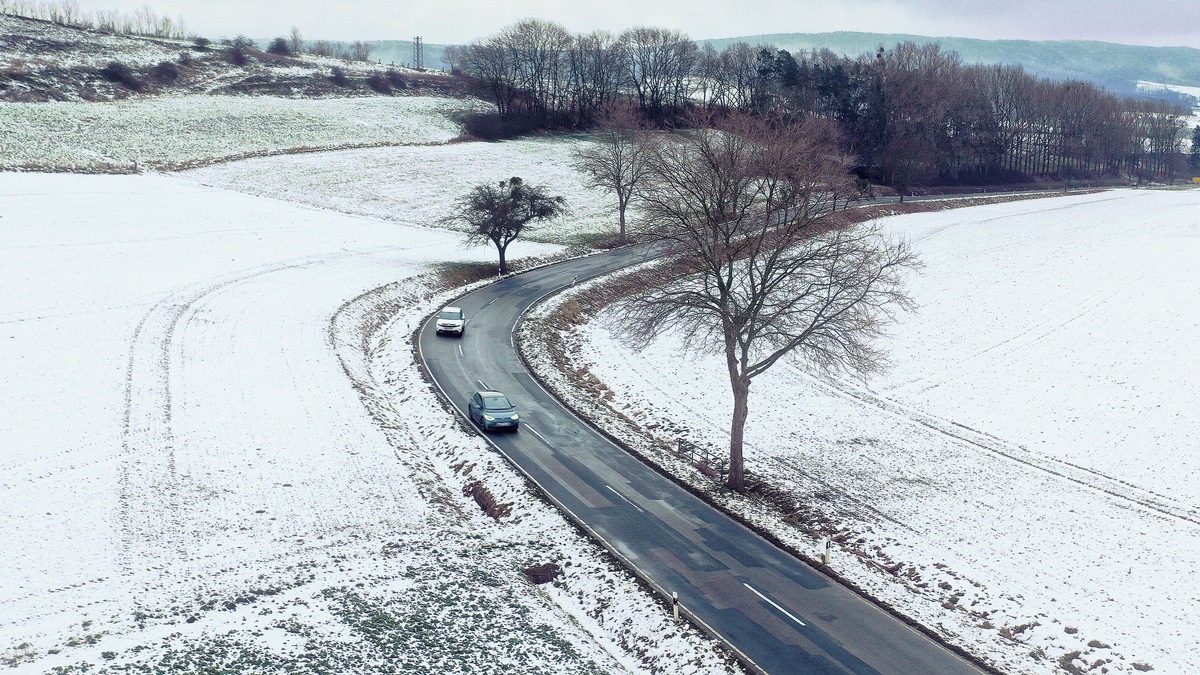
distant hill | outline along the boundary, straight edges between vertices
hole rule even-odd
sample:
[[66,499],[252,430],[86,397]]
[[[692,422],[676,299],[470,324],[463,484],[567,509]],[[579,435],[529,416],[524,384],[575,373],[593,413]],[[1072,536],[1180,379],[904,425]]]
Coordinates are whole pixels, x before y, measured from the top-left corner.
[[770,45],[793,52],[825,48],[845,57],[873,53],[880,45],[889,49],[901,42],[936,43],[944,50],[958,53],[966,64],[997,64],[1020,65],[1030,74],[1046,79],[1089,81],[1121,95],[1138,95],[1137,81],[1146,81],[1164,84],[1200,87],[1200,49],[1184,47],[1144,47],[1094,41],[1060,41],[988,40],[896,34],[834,32],[809,34],[801,33],[771,34],[698,41],[710,44],[718,50],[733,43],[745,42],[753,46]]

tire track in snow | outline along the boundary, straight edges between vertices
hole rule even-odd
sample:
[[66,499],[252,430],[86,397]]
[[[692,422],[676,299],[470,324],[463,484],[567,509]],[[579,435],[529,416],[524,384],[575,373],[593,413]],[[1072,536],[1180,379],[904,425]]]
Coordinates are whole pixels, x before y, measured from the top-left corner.
[[[1015,334],[960,359],[931,373],[927,373],[892,385],[887,390],[894,392],[905,392],[916,386],[922,386],[916,393],[923,393],[960,378],[964,366],[985,356],[1002,357],[1039,342],[1083,317],[1099,309],[1118,296],[1133,293],[1131,282],[1145,280],[1148,270],[1157,267],[1163,258],[1159,256],[1140,268],[1098,289],[1076,304],[1080,308],[1065,319],[1058,315],[1030,324]],[[926,240],[945,230],[963,225],[973,225],[998,220],[1011,219],[1012,214],[994,218],[950,223],[912,240],[914,244]],[[1091,223],[1083,222],[1075,227],[1058,228],[1054,232],[1055,236],[1090,228]],[[976,251],[975,254],[993,253],[1013,248],[1017,243],[1012,242]],[[1031,213],[1043,213],[1078,208],[1078,203],[1049,209],[1041,209]],[[1117,200],[1123,197],[1114,197],[1087,203],[1092,204]]]
[[[1015,217],[1023,217],[1029,215],[1076,209],[1085,204],[1070,204],[1049,208],[1039,208],[1016,215],[1010,214],[979,219],[971,220],[954,221],[931,229],[911,239],[909,243],[914,244],[922,243],[950,230],[969,225],[978,225],[998,221],[1010,220]],[[1125,198],[1121,196],[1116,196],[1087,202],[1086,206],[1100,202],[1114,201]],[[1084,223],[1073,228],[1057,230],[1056,233],[1071,232],[1088,227],[1089,223]],[[976,252],[988,252],[1007,249],[1011,245],[1003,245],[981,250]]]
[[963,367],[983,358],[995,360],[1026,349],[1043,341],[1048,337],[1107,305],[1118,297],[1133,295],[1137,289],[1136,282],[1146,279],[1147,271],[1161,266],[1161,258],[1156,258],[1140,268],[1095,291],[1087,297],[1076,303],[1077,310],[1064,317],[1058,314],[1052,318],[1030,324],[1016,334],[939,369],[935,377],[923,376],[888,387],[888,391],[900,393],[913,389],[914,385],[921,385],[913,394],[923,394],[944,384],[965,378],[974,370]]
[[793,366],[797,373],[833,393],[917,426],[921,426],[965,444],[1037,470],[1057,478],[1094,490],[1110,497],[1192,526],[1200,527],[1200,509],[1177,501],[1169,497],[1085,467],[1035,453],[1003,439],[949,420],[916,410],[894,400],[854,388],[844,383],[818,379]]
[[171,366],[173,357],[181,354],[178,335],[183,325],[193,317],[196,306],[215,294],[266,275],[397,248],[385,246],[355,251],[344,250],[294,258],[243,270],[179,290],[162,298],[142,318],[131,337],[125,377],[124,410],[122,424],[122,465],[119,476],[117,516],[121,532],[120,570],[125,577],[153,571],[159,580],[170,576],[173,564],[193,558],[186,545],[187,519],[183,512],[181,487],[175,464],[176,441],[172,426]]

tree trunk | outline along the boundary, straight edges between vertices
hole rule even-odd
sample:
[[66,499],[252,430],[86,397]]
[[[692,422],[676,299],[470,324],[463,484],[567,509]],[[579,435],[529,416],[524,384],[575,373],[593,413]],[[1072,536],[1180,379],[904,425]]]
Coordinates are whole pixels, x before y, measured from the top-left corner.
[[624,194],[619,194],[619,241],[622,246],[626,243],[626,208],[628,199]]
[[743,453],[744,427],[748,416],[748,405],[749,381],[738,379],[731,382],[734,396],[734,407],[731,430],[729,471],[726,486],[738,492],[745,492]]
[[498,250],[499,264],[499,274],[503,275],[508,273],[505,256],[507,244],[502,244],[497,240],[496,245]]

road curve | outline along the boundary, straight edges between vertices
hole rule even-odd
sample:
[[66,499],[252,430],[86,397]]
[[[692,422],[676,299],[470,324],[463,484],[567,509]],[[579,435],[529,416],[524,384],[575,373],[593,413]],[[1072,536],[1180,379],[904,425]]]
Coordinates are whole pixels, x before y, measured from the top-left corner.
[[778,548],[617,447],[566,410],[529,375],[515,351],[513,329],[522,313],[541,299],[571,285],[574,278],[584,280],[643,260],[647,248],[626,248],[550,266],[505,279],[464,296],[454,304],[463,307],[469,320],[462,338],[436,335],[432,321],[422,326],[418,346],[421,358],[440,391],[463,415],[472,392],[486,388],[504,391],[518,408],[523,426],[518,433],[486,436],[491,443],[585,529],[664,594],[675,592],[686,611],[737,651],[746,662],[766,673],[887,673],[906,674],[981,673],[978,668],[850,590]]

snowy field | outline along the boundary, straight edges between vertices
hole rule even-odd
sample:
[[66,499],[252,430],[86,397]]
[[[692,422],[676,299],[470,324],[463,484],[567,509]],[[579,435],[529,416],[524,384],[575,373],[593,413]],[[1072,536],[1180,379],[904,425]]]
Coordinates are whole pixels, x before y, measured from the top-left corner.
[[[1200,190],[1124,191],[1018,202],[891,218],[885,225],[913,242],[927,268],[909,284],[920,309],[897,326],[889,345],[896,368],[866,384],[817,380],[795,365],[782,364],[754,381],[746,437],[747,468],[817,509],[842,535],[833,568],[873,594],[1008,672],[1135,672],[1192,673],[1200,671],[1195,629],[1200,623],[1200,460],[1200,427],[1195,408],[1200,386]],[[658,431],[659,440],[673,443],[676,434],[721,448],[727,445],[731,398],[723,364],[716,356],[684,356],[687,347],[667,337],[640,354],[628,353],[601,319],[565,336],[576,367],[585,367],[614,392],[611,409]],[[822,543],[753,504],[734,506],[799,549],[811,551]],[[580,408],[595,410],[596,390],[570,384],[544,361],[538,369]],[[664,465],[699,486],[706,479],[662,452]],[[604,424],[638,443],[615,414]],[[537,329],[522,331],[528,346]]]
[[430,97],[379,97],[336,99],[293,99],[264,97],[205,96],[170,96],[99,103],[0,103],[0,170],[19,168],[61,171],[112,172],[151,168],[165,168],[258,154],[371,145],[423,145],[444,143],[463,133],[454,116],[489,107],[477,100]]
[[[730,672],[724,656],[685,628],[543,502],[476,436],[456,424],[412,366],[409,330],[456,291],[440,290],[431,265],[492,259],[491,249],[462,250],[456,233],[421,229],[211,188],[164,176],[96,176],[0,173],[0,407],[0,504],[0,663],[20,671],[112,672],[141,667],[159,672],[242,670],[246,672]],[[472,480],[481,480],[512,513],[494,522],[462,490]],[[533,586],[520,570],[546,561],[562,564],[563,576],[553,584]],[[513,257],[554,253],[558,246],[516,242]]]
[[386,147],[255,159],[197,169],[181,175],[202,183],[254,194],[277,196],[286,200],[413,225],[440,227],[448,205],[476,184],[519,176],[527,182],[546,185],[551,194],[565,196],[571,212],[561,219],[532,227],[522,238],[563,243],[583,241],[599,232],[616,232],[616,198],[599,190],[584,188],[581,174],[572,167],[573,150],[588,142],[585,137],[543,136],[497,143],[463,143],[432,147]]

